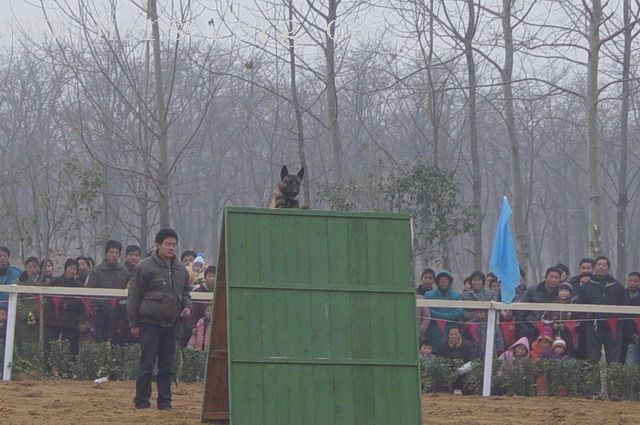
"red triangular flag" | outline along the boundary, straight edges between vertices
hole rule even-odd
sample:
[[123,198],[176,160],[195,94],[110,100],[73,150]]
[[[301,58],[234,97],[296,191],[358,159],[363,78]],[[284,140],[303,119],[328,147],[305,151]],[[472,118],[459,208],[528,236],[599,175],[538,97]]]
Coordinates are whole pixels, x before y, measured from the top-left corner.
[[502,332],[505,348],[511,346],[516,340],[515,329],[511,328],[512,322],[508,321],[500,322],[499,326]]
[[434,319],[440,331],[441,335],[443,335],[444,337],[445,333],[446,321],[441,319]]
[[470,333],[472,337],[474,342],[476,342],[476,343],[480,341],[480,338],[478,334],[478,330],[480,326],[480,323],[468,323]]
[[638,333],[640,334],[640,317],[636,317],[632,320],[634,320],[636,327]]
[[[576,330],[577,324],[576,320],[565,320],[564,323],[567,329],[568,329],[572,339],[571,343],[574,344],[576,343]],[[569,340],[565,342],[569,343]]]
[[617,340],[617,325],[618,319],[616,318],[608,318],[607,321],[608,324],[612,334],[613,339],[616,340]]
[[538,336],[543,336],[544,334],[544,323],[541,321],[535,321],[532,323],[538,332]]
[[51,296],[50,299],[53,305],[55,310],[55,314],[57,319],[60,320],[61,317],[60,312],[60,306],[63,301],[63,297],[59,296]]

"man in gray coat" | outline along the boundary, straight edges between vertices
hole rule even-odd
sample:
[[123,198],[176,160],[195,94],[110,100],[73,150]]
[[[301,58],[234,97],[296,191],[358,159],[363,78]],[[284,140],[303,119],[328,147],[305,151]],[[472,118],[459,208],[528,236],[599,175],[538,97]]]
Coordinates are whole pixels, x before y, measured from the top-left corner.
[[160,230],[155,237],[156,247],[151,256],[144,259],[133,269],[128,286],[128,300],[127,304],[130,329],[133,338],[140,338],[141,350],[140,368],[136,384],[136,393],[133,404],[137,408],[150,408],[152,373],[157,359],[158,370],[157,379],[157,408],[161,410],[171,409],[171,379],[174,373],[175,357],[178,322],[181,318],[191,317],[191,304],[189,278],[187,270],[175,255],[179,235],[172,229],[166,228]]

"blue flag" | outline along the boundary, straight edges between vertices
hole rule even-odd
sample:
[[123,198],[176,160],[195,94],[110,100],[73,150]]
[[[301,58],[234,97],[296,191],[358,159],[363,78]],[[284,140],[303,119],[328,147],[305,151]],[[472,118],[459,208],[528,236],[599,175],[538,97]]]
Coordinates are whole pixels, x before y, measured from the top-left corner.
[[503,200],[501,209],[497,224],[493,248],[490,263],[490,271],[494,273],[501,282],[501,301],[510,304],[515,296],[515,291],[520,279],[520,269],[514,244],[509,220],[512,212],[507,199],[505,195]]

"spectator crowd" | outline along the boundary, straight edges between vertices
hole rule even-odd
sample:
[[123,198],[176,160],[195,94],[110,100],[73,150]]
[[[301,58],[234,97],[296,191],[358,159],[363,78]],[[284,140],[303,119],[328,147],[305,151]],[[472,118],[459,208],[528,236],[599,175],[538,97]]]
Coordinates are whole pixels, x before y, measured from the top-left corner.
[[[16,316],[15,346],[43,342],[45,365],[49,365],[51,341],[68,340],[72,358],[78,355],[80,341],[109,342],[120,345],[139,342],[131,335],[127,315],[127,298],[91,297],[19,294]],[[23,261],[24,270],[11,263],[11,252],[8,247],[0,246],[0,284],[11,284],[41,286],[126,289],[133,270],[142,258],[142,249],[136,245],[126,245],[122,262],[122,245],[120,241],[110,240],[105,243],[103,261],[96,265],[93,258],[81,256],[65,259],[60,275],[55,276],[56,264],[50,259],[40,260],[35,257],[29,257]],[[180,347],[203,351],[208,347],[211,318],[211,302],[194,301],[191,316],[179,323],[178,342]],[[191,250],[185,250],[180,258],[188,272],[191,292],[213,292],[217,267],[207,264],[203,255]],[[0,291],[0,340],[5,340],[8,303],[8,294]]]
[[[519,358],[538,359],[576,359],[599,363],[603,350],[607,364],[614,362],[635,365],[640,364],[640,317],[626,314],[606,313],[577,313],[565,311],[510,311],[502,310],[496,325],[494,352],[499,357],[502,366],[509,365]],[[606,256],[580,259],[577,273],[572,277],[567,266],[560,263],[547,269],[542,280],[528,285],[523,271],[512,302],[609,305],[620,306],[629,305],[640,306],[640,272],[629,273],[624,284],[610,274],[611,262]],[[485,309],[429,308],[422,307],[417,309],[421,356],[426,359],[437,357],[470,361],[483,358],[487,326],[487,313]],[[464,280],[462,293],[453,289],[453,275],[445,270],[436,273],[432,268],[425,268],[416,289],[416,297],[435,300],[500,301],[500,282],[494,274],[475,271]]]

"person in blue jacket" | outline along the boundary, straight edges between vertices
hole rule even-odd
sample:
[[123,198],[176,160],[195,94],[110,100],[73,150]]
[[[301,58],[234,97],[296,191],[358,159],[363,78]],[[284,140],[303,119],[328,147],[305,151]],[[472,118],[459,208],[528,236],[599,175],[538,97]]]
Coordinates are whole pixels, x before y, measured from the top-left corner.
[[[449,327],[462,320],[463,316],[463,309],[459,308],[440,307],[438,308],[430,308],[431,316],[431,322],[426,335],[425,339],[431,343],[434,352],[437,354],[446,338],[442,335],[436,319],[447,320],[447,325],[444,331],[445,336]],[[453,277],[451,273],[446,270],[442,270],[436,276],[435,281],[436,287],[424,295],[424,299],[441,300],[462,300],[462,294],[452,289]]]
[[[19,267],[11,266],[9,261],[10,255],[10,251],[8,247],[4,246],[0,246],[0,284],[7,285],[12,283],[17,282],[22,272],[22,271]],[[8,293],[4,292],[0,292],[0,306],[8,307]]]

